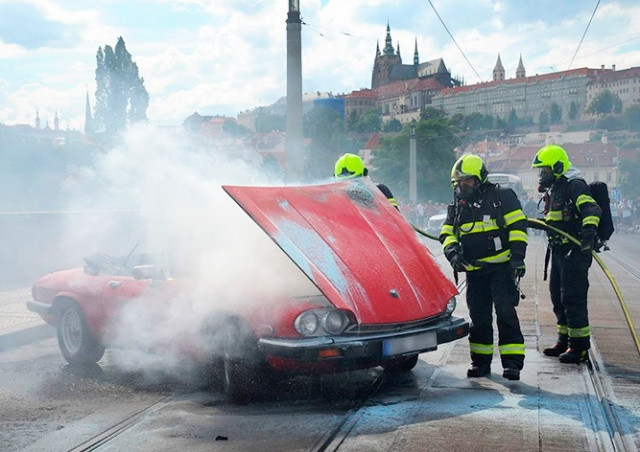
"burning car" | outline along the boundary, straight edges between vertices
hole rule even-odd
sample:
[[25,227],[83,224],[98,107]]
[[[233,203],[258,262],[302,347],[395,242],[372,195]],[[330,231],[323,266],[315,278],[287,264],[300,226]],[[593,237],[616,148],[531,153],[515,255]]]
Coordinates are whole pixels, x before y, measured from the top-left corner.
[[[419,353],[436,349],[440,345],[468,335],[468,321],[452,315],[456,305],[457,289],[444,275],[428,249],[421,244],[411,226],[368,178],[310,186],[262,187],[222,186],[225,190],[284,252],[320,291],[314,296],[268,298],[251,305],[228,306],[203,320],[188,348],[199,358],[219,365],[224,391],[234,401],[244,401],[254,393],[260,376],[269,373],[329,373],[380,366],[390,372],[407,372],[416,365]],[[165,277],[158,264],[138,255],[115,259],[98,253],[85,259],[85,267],[54,272],[39,279],[32,288],[33,299],[26,306],[56,328],[59,346],[64,358],[71,364],[97,363],[111,344],[108,326],[124,307],[152,299],[158,307],[184,290],[189,282]]]

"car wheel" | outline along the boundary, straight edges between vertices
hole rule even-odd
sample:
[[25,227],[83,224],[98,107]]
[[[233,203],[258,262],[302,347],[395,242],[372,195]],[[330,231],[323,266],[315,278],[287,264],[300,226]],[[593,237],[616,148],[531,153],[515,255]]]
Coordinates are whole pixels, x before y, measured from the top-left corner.
[[381,365],[386,372],[393,373],[403,373],[411,371],[416,365],[418,361],[418,354],[415,354],[408,357],[395,358],[390,360]]
[[237,322],[227,327],[224,332],[224,338],[222,342],[222,385],[223,393],[229,401],[239,404],[244,404],[254,399],[258,392],[264,375],[264,370],[255,339],[246,332],[242,333]]
[[104,353],[105,349],[91,334],[84,313],[78,305],[73,302],[67,302],[61,307],[57,320],[57,336],[59,347],[63,356],[68,363],[73,364],[94,364],[100,360]]

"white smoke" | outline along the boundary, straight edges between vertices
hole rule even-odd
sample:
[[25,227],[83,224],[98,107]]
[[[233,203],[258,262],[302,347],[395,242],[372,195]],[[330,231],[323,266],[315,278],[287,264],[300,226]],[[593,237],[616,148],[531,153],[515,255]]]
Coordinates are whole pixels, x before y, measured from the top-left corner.
[[[239,148],[204,147],[195,143],[181,130],[158,129],[148,126],[137,126],[128,132],[122,145],[96,158],[91,190],[78,190],[71,209],[106,205],[113,209],[135,212],[136,220],[133,227],[118,225],[123,215],[101,215],[93,224],[71,225],[68,239],[88,243],[93,235],[96,243],[113,243],[116,250],[100,250],[112,254],[119,253],[125,255],[137,244],[134,254],[143,252],[160,254],[170,260],[176,277],[183,278],[188,290],[166,300],[153,291],[162,289],[163,283],[128,304],[109,328],[109,333],[117,345],[150,350],[166,357],[168,366],[181,366],[180,360],[203,319],[220,310],[233,310],[242,305],[267,303],[275,297],[317,293],[317,289],[271,240],[223,190],[220,185],[274,185],[282,182],[268,179],[261,171],[258,156]],[[130,370],[145,371],[145,361],[137,354],[112,353],[118,365]]]

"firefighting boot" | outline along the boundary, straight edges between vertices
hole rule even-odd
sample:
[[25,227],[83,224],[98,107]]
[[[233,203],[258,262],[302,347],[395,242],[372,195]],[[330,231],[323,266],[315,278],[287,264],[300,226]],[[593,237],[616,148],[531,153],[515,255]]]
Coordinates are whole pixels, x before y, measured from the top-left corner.
[[559,355],[559,361],[563,363],[571,363],[578,364],[584,362],[588,360],[588,349],[580,349],[568,348],[567,351]]
[[568,334],[559,334],[557,342],[552,346],[543,350],[544,355],[549,356],[558,357],[566,351],[568,347]]
[[520,370],[516,368],[505,368],[503,372],[503,378],[505,378],[509,380],[519,380],[520,378]]
[[490,374],[490,364],[478,364],[472,363],[471,367],[467,371],[467,378],[477,378],[485,376]]

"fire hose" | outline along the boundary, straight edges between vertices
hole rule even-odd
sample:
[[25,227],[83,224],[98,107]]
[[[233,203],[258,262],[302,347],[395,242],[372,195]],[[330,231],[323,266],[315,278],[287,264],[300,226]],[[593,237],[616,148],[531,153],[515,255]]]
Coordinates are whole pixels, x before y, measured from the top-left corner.
[[[617,283],[610,271],[595,250],[591,251],[593,257],[605,274],[609,281],[618,299],[630,332],[634,340],[635,345],[639,355],[640,355],[640,341],[636,332],[634,324],[631,318],[624,299]],[[530,224],[534,224],[537,228],[541,227],[549,230],[561,235],[577,245],[580,245],[580,241],[569,234],[538,219],[529,218],[528,221]],[[411,225],[414,230],[425,237],[435,240],[439,240],[438,238],[422,230],[414,225]]]

